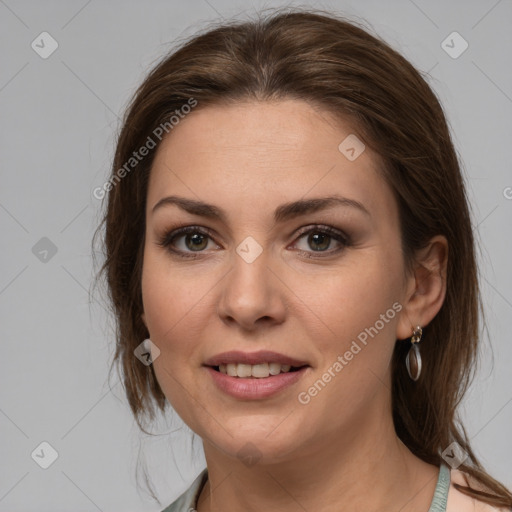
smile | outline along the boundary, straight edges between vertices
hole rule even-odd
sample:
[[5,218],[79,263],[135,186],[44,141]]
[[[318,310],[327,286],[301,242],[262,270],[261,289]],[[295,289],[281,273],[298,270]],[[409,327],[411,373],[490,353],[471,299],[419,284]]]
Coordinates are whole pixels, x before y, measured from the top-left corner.
[[286,373],[299,370],[301,367],[293,367],[289,365],[277,363],[264,363],[253,365],[241,363],[220,364],[219,366],[215,366],[214,368],[221,373],[226,374],[232,377],[245,378],[266,378],[270,376],[275,376],[281,373]]
[[275,395],[297,383],[311,368],[308,362],[270,351],[262,351],[251,353],[240,351],[223,352],[207,360],[203,366],[208,372],[216,388],[222,392],[236,398],[246,400],[254,400],[268,398]]

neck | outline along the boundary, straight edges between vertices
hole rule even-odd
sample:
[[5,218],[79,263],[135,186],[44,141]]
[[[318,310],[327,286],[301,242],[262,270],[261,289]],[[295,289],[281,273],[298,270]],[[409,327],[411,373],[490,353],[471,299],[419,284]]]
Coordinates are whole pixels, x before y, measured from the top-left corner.
[[424,462],[412,454],[396,435],[389,408],[388,414],[383,416],[383,411],[377,411],[372,415],[357,419],[352,427],[341,432],[337,430],[324,435],[321,440],[313,443],[308,448],[303,446],[300,453],[284,462],[263,464],[259,462],[249,467],[236,458],[226,456],[209,444],[204,443],[209,479],[198,500],[197,512],[213,512],[223,510],[243,510],[247,511],[278,510],[285,512],[300,510],[314,510],[318,512],[341,509],[374,512],[385,510],[398,510],[402,512],[427,511],[433,496],[439,469]]

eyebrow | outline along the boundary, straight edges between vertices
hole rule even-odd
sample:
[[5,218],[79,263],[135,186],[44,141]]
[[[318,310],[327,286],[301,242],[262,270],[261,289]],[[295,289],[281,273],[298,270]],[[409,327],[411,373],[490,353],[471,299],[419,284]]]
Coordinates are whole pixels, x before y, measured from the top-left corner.
[[[371,214],[362,203],[356,200],[336,195],[324,197],[295,201],[283,204],[277,207],[274,212],[274,223],[283,222],[307,214],[339,206],[355,208],[371,218]],[[170,205],[175,205],[191,214],[222,221],[226,224],[227,216],[225,211],[214,205],[191,199],[177,196],[168,196],[159,200],[152,209],[152,213],[165,206]]]

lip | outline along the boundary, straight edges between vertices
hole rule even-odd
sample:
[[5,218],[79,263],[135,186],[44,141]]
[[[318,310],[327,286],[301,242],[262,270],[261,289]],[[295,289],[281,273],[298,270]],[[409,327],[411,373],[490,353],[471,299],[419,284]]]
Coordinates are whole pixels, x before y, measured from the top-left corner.
[[231,351],[221,353],[214,356],[205,361],[204,365],[209,367],[218,366],[221,364],[233,364],[238,363],[254,365],[265,363],[278,363],[295,367],[309,366],[307,361],[303,361],[272,351],[262,350],[255,352]]
[[234,398],[246,400],[255,400],[268,398],[291,386],[299,381],[310,368],[309,366],[305,366],[293,372],[281,373],[277,375],[264,378],[246,378],[232,377],[226,374],[221,373],[210,366],[205,367],[218,389]]

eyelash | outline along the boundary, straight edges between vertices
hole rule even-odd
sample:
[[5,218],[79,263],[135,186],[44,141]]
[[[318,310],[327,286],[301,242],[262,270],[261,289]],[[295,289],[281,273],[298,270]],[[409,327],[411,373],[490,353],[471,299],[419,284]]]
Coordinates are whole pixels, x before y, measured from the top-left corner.
[[[171,248],[171,244],[181,235],[193,233],[198,233],[212,238],[212,232],[206,228],[202,228],[198,226],[187,226],[173,230],[170,230],[164,233],[157,241],[157,245],[165,248],[177,256],[183,258],[195,259],[202,256],[201,251],[193,252],[189,252],[178,250]],[[297,239],[301,238],[305,235],[312,233],[319,233],[327,235],[340,243],[342,247],[329,251],[313,251],[313,253],[320,254],[325,254],[328,256],[311,256],[312,252],[301,250],[297,251],[307,258],[313,259],[327,257],[338,253],[351,245],[351,241],[349,237],[341,232],[329,226],[321,225],[314,225],[300,231],[297,235]]]

